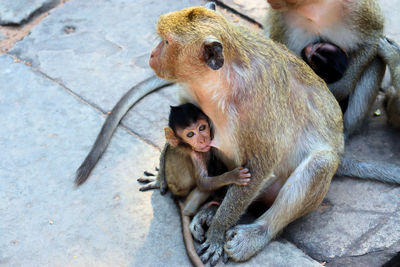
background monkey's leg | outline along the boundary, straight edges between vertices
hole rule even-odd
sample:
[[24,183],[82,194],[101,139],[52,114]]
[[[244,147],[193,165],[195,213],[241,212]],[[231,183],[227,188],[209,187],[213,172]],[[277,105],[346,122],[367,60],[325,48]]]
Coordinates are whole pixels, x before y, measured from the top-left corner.
[[225,251],[230,257],[236,261],[244,261],[248,259],[259,251],[285,227],[291,222],[311,211],[317,207],[322,201],[328,191],[331,180],[335,172],[339,162],[339,156],[331,151],[319,151],[311,155],[302,162],[291,175],[281,189],[273,205],[261,216],[253,224],[235,226],[227,232],[226,236]]
[[385,65],[381,59],[376,57],[371,63],[364,71],[360,77],[353,92],[350,94],[348,102],[348,107],[343,116],[344,129],[345,137],[348,138],[354,131],[360,127],[377,96],[384,73],[385,69]]

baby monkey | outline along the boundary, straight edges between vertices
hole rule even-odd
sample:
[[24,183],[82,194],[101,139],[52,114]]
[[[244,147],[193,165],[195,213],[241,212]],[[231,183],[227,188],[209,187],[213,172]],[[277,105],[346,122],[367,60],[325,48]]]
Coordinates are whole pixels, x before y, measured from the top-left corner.
[[221,174],[222,164],[216,157],[216,152],[212,140],[212,135],[208,117],[197,107],[190,103],[177,106],[171,106],[168,128],[165,129],[166,138],[169,144],[174,147],[180,146],[189,153],[195,167],[196,175],[196,182],[200,191],[213,191],[229,184],[247,185],[250,180],[251,175],[248,168],[238,167],[233,170]]
[[[243,167],[238,167],[228,172],[225,165],[217,157],[217,150],[213,147],[212,134],[209,118],[205,115],[201,109],[190,103],[178,106],[171,106],[168,126],[164,129],[167,142],[170,146],[169,150],[164,150],[160,157],[160,166],[164,164],[164,168],[160,168],[160,172],[165,171],[159,175],[164,176],[168,187],[175,196],[186,197],[183,210],[184,215],[194,215],[199,207],[210,195],[210,193],[226,185],[235,184],[243,186],[250,182],[251,175],[248,169]],[[157,188],[156,186],[147,186],[141,187],[141,191]],[[147,179],[142,179],[141,182],[152,182]],[[189,156],[190,161],[184,160],[185,156]],[[186,196],[191,189],[190,195]],[[176,153],[171,153],[172,149]]]
[[301,52],[301,55],[304,61],[313,69],[315,73],[319,76],[328,84],[336,82],[342,78],[347,68],[349,63],[348,56],[344,50],[332,43],[320,41],[307,45]]

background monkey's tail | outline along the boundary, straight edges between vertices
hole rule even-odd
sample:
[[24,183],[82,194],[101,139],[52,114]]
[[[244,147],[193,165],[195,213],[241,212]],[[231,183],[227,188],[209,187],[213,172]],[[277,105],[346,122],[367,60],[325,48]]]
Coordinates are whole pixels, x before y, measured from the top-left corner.
[[100,158],[107,147],[112,136],[120,121],[132,106],[136,104],[140,100],[147,95],[161,88],[172,84],[155,76],[149,78],[131,88],[119,101],[109,114],[95,142],[90,151],[76,173],[75,184],[80,185],[86,181],[90,173]]
[[392,164],[361,161],[344,157],[342,157],[341,161],[336,173],[337,175],[353,177],[357,178],[370,179],[385,182],[400,184],[400,166]]

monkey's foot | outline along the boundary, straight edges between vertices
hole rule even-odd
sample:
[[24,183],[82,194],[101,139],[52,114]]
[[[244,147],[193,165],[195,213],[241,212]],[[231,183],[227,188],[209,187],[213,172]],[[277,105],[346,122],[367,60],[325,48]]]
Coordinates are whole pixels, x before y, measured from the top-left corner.
[[201,209],[194,217],[191,222],[189,227],[192,234],[195,240],[201,243],[204,242],[205,238],[205,231],[203,226],[205,226],[205,224],[208,228],[211,224],[213,218],[219,206],[213,205],[209,206],[207,206]]
[[254,255],[264,247],[269,241],[268,235],[267,234],[263,227],[257,224],[250,224],[246,225],[239,225],[234,227],[227,231],[226,236],[226,242],[224,248],[226,254],[235,261],[243,261],[247,260]]

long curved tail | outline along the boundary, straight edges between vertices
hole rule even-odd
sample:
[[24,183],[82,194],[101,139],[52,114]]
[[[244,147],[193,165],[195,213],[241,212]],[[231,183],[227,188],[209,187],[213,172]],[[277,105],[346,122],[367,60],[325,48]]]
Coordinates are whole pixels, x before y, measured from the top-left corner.
[[109,114],[94,144],[85,159],[76,172],[75,184],[80,185],[86,181],[90,173],[100,158],[107,147],[112,136],[120,121],[132,106],[147,95],[161,88],[171,84],[171,83],[154,76],[149,78],[131,88],[119,101]]
[[336,174],[346,176],[365,179],[370,179],[385,182],[400,184],[400,166],[392,164],[371,162],[361,161],[344,157],[342,157]]

